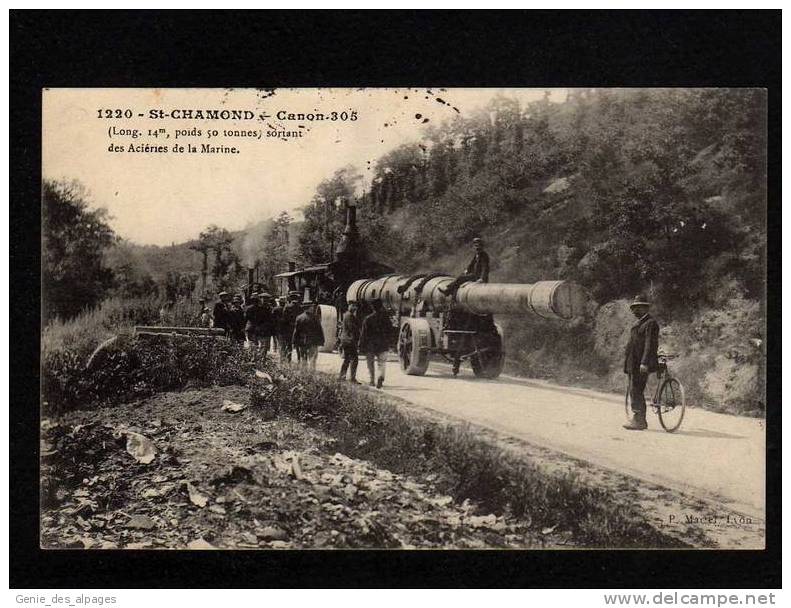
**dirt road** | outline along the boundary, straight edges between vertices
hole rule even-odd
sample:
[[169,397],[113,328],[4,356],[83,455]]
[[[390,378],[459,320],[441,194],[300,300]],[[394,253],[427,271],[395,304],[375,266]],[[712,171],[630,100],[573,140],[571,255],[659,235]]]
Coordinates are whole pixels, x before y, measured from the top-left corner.
[[[763,420],[725,415],[689,407],[681,429],[673,434],[665,433],[655,415],[649,413],[649,430],[631,433],[621,428],[624,418],[623,400],[619,396],[590,390],[564,387],[541,381],[502,376],[496,380],[477,380],[469,369],[463,369],[458,377],[453,377],[448,366],[432,363],[426,376],[406,376],[393,358],[387,369],[386,392],[417,405],[479,425],[582,460],[721,504],[726,510],[763,520],[765,504],[765,429]],[[320,371],[336,373],[340,363],[338,354],[321,354],[319,361]],[[360,361],[359,379],[367,379],[366,362]]]

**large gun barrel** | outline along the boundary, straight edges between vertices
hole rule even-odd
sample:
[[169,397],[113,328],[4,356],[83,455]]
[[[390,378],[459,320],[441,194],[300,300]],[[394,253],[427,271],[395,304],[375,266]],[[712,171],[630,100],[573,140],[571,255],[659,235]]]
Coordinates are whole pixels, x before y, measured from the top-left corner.
[[439,288],[445,288],[453,281],[452,277],[441,275],[429,275],[422,277],[412,277],[400,275],[389,275],[372,280],[364,279],[353,282],[347,290],[347,301],[370,302],[380,298],[385,307],[394,312],[408,313],[420,301],[435,311],[447,311],[453,306],[477,315],[498,314],[531,314],[543,317],[568,320],[583,315],[588,296],[580,285],[566,281],[542,281],[531,284],[482,283],[470,282],[462,284],[457,291],[455,304],[450,296],[441,292]]

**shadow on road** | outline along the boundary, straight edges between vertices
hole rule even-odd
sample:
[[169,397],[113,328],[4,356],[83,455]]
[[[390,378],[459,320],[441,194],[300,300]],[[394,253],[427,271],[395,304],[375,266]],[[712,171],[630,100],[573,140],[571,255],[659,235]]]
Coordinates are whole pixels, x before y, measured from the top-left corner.
[[[681,436],[722,439],[745,439],[745,436],[707,430],[685,430],[681,429],[672,433],[672,435]],[[647,429],[647,431],[651,433],[670,434],[662,429]]]
[[450,373],[440,373],[434,372],[425,375],[425,377],[431,377],[453,379],[457,382],[464,382],[476,384],[487,383],[502,385],[522,386],[563,393],[566,394],[572,394],[617,403],[623,403],[623,397],[616,394],[610,395],[591,389],[572,387],[566,387],[557,385],[547,384],[528,379],[499,377],[495,379],[478,378],[474,376],[466,375],[460,375],[455,377]]
[[684,430],[675,431],[674,435],[683,435],[688,436],[709,438],[728,439],[745,439],[745,436],[707,430]]

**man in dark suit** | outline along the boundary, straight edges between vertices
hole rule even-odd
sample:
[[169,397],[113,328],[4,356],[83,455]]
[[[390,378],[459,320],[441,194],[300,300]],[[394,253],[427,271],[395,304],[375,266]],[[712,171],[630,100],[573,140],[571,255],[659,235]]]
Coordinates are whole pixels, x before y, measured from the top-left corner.
[[319,346],[324,346],[324,339],[318,302],[314,301],[302,304],[306,310],[296,318],[292,340],[293,346],[297,349],[299,365],[315,372]]
[[356,378],[356,374],[358,365],[358,342],[361,330],[361,321],[358,315],[358,307],[357,302],[353,301],[348,304],[347,309],[343,316],[342,325],[342,330],[340,336],[340,342],[343,354],[343,361],[339,375],[339,379],[346,379],[347,369],[349,373],[349,379],[352,384],[359,384]]
[[222,291],[218,294],[220,301],[215,304],[212,313],[212,326],[216,328],[222,328],[225,332],[226,336],[230,334],[231,320],[230,312],[231,294],[224,291]]
[[251,349],[255,349],[263,354],[264,360],[268,354],[269,344],[269,335],[267,327],[270,322],[270,313],[266,307],[261,303],[261,294],[253,293],[248,300],[252,303],[246,307],[243,313],[244,321],[244,332]]
[[288,300],[283,309],[279,319],[278,328],[278,339],[280,347],[280,362],[290,364],[292,359],[292,344],[294,328],[297,317],[301,314],[301,309],[299,303],[300,294],[296,291],[291,291],[288,295]]
[[[360,352],[366,355],[366,361],[369,373],[370,385],[381,389],[385,378],[387,355],[393,336],[393,327],[388,313],[384,308],[381,300],[377,299],[371,302],[373,312],[366,316],[362,324],[358,344]],[[375,382],[375,362],[378,367],[378,377]]]
[[481,238],[475,237],[473,241],[474,256],[468,265],[464,274],[460,275],[445,288],[440,288],[439,291],[446,295],[450,295],[455,294],[459,287],[465,282],[474,281],[481,283],[488,283],[490,261],[487,252],[483,250],[483,243]]
[[229,307],[227,312],[228,326],[229,333],[233,340],[239,342],[243,342],[245,338],[245,313],[243,305],[243,300],[240,294],[235,294]]
[[623,426],[626,430],[643,430],[647,428],[646,415],[646,406],[644,391],[649,374],[656,371],[658,367],[658,341],[659,327],[657,322],[649,313],[649,303],[646,297],[636,296],[630,307],[631,311],[638,320],[631,328],[629,340],[625,351],[624,372],[629,375],[629,389],[631,397],[632,418]]

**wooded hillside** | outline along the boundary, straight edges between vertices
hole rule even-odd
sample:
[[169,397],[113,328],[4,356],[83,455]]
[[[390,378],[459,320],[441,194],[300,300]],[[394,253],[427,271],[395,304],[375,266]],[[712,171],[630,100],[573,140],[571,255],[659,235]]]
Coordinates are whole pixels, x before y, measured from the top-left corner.
[[[727,290],[758,298],[763,290],[765,231],[765,94],[756,90],[667,90],[572,90],[564,103],[552,103],[547,99],[520,107],[515,100],[499,97],[470,119],[459,116],[442,126],[429,128],[423,141],[401,147],[380,158],[362,178],[370,186],[362,201],[364,230],[375,250],[399,269],[412,270],[466,246],[474,235],[488,236],[489,246],[499,251],[498,278],[530,280],[541,277],[569,277],[588,285],[600,302],[649,290],[670,309],[679,310],[719,303]],[[334,181],[354,180],[347,170]]]
[[471,117],[458,116],[443,125],[428,128],[422,140],[393,150],[361,172],[345,169],[323,184],[307,211],[302,251],[306,259],[328,249],[342,222],[342,212],[327,193],[349,194],[362,179],[365,192],[360,203],[361,230],[375,256],[402,271],[435,270],[458,273],[470,256],[469,241],[478,234],[484,238],[493,260],[491,280],[523,282],[566,277],[588,287],[597,305],[588,324],[570,330],[531,320],[509,320],[511,363],[526,373],[557,375],[562,368],[575,377],[607,375],[613,388],[622,381],[615,369],[630,321],[624,300],[644,292],[656,303],[655,311],[665,326],[665,345],[690,353],[680,366],[690,366],[688,383],[697,387],[692,394],[710,403],[737,400],[736,409],[763,409],[761,383],[766,230],[766,94],[760,90],[689,89],[627,90],[572,90],[564,103],[551,103],[549,97],[525,106],[501,96]]

